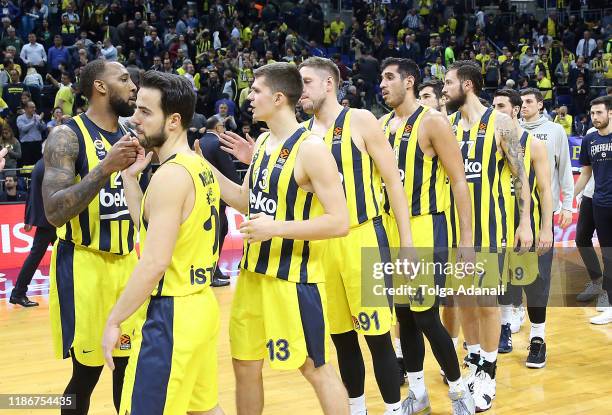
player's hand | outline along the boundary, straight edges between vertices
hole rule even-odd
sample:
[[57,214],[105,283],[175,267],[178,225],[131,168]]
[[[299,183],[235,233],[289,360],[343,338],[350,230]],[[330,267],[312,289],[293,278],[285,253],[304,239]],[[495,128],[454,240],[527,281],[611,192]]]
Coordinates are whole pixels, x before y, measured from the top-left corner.
[[398,256],[397,261],[398,259],[400,265],[399,269],[400,273],[394,276],[403,278],[402,284],[410,284],[417,276],[416,268],[419,261],[419,256],[416,249],[412,246],[403,246],[399,248]]
[[5,157],[8,153],[8,148],[5,147],[5,148],[0,149],[0,171],[3,170],[6,160],[5,162]]
[[131,177],[135,178],[148,166],[151,161],[153,154],[153,150],[146,154],[146,150],[139,144],[137,139],[133,138],[133,140],[138,144],[137,151],[136,160],[128,168],[124,170],[124,174]]
[[240,161],[248,165],[251,163],[252,158],[254,151],[255,142],[248,133],[245,138],[244,138],[235,133],[229,131],[220,135],[221,149],[231,154]]
[[126,134],[119,140],[115,143],[102,161],[101,164],[105,172],[108,174],[126,169],[128,167],[134,163],[138,154],[138,141],[133,139],[130,134]]
[[475,250],[471,241],[464,242],[460,241],[457,249],[456,256],[456,263],[462,263],[463,270],[468,274],[472,274],[475,268],[476,256]]
[[26,224],[24,225],[24,229],[26,232],[30,232],[32,229],[32,225],[28,224]]
[[518,227],[515,236],[514,250],[520,255],[524,254],[529,251],[533,243],[533,235],[530,224],[521,223]]
[[250,215],[249,219],[241,223],[239,230],[243,236],[243,238],[249,242],[259,242],[268,240],[277,235],[276,234],[274,224],[275,222],[272,216],[267,215],[263,213],[258,213]]
[[537,238],[536,251],[539,256],[543,255],[550,250],[553,244],[553,236],[552,227],[547,229],[541,229],[539,234]]
[[114,324],[108,321],[105,328],[103,335],[102,342],[102,346],[105,360],[108,367],[112,370],[116,369],[115,368],[112,354],[114,349],[118,344],[120,336],[120,328],[118,324]]
[[572,218],[573,214],[570,210],[562,209],[559,215],[558,223],[561,228],[564,229],[568,227],[572,222]]

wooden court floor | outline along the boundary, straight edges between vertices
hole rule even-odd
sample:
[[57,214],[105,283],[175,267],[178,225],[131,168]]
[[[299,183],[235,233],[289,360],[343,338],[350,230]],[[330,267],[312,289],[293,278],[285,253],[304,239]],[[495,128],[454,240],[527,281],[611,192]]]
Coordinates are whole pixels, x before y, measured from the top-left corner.
[[[593,306],[587,307],[557,307],[548,309],[547,336],[548,360],[545,369],[528,369],[523,365],[528,352],[529,322],[525,323],[520,333],[514,335],[514,352],[499,356],[497,378],[497,397],[491,410],[486,413],[493,415],[537,414],[566,415],[612,415],[612,325],[596,326],[588,324],[588,318],[596,314]],[[40,307],[29,309],[13,306],[6,298],[0,299],[0,341],[2,357],[0,368],[0,393],[61,393],[70,376],[71,366],[69,360],[57,360],[53,357],[48,316],[48,302],[45,296],[32,297],[41,303]],[[321,413],[315,396],[308,384],[298,373],[273,371],[266,367],[264,371],[264,383],[266,398],[264,414],[277,415],[308,415]],[[214,289],[221,307],[222,325],[219,347],[219,367],[220,403],[227,414],[235,414],[234,395],[234,380],[229,349],[228,330],[229,313],[235,282],[232,277],[232,286]],[[450,409],[446,388],[439,375],[439,369],[427,345],[425,375],[434,414],[450,414]],[[110,373],[106,368],[92,397],[90,414],[113,414]],[[382,415],[385,409],[377,389],[367,348],[363,342],[362,349],[366,355],[366,395],[370,415]],[[58,410],[28,410],[10,411],[0,409],[0,414],[36,414],[59,413]],[[407,395],[407,386],[402,386],[402,399]],[[332,360],[335,366],[335,352],[332,345]],[[460,359],[465,351],[459,350]]]

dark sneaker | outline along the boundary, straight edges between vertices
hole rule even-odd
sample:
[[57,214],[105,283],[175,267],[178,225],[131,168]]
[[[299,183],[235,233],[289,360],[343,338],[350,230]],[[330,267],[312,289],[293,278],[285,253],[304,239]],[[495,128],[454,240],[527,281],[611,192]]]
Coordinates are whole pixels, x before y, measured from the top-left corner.
[[512,352],[513,348],[512,343],[512,335],[510,322],[501,326],[500,341],[499,339],[498,353],[508,353]]
[[530,343],[529,350],[529,354],[526,361],[526,366],[530,368],[543,368],[546,364],[546,344],[541,337],[534,337]]

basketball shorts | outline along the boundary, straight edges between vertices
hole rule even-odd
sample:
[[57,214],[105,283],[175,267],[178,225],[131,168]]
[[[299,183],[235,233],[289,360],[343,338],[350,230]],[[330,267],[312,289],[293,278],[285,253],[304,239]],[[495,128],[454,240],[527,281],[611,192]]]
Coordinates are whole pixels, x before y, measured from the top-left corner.
[[219,307],[215,296],[211,289],[206,289],[201,293],[178,297],[151,297],[146,312],[146,318],[133,343],[133,352],[127,366],[122,394],[120,414],[143,415],[184,414],[190,411],[209,411],[218,405],[218,391],[217,346],[220,322]]
[[[104,366],[104,358],[102,348],[102,337],[107,318],[127,283],[138,260],[136,251],[124,256],[93,250],[58,239],[53,248],[50,269],[50,281],[49,304],[54,350],[57,358],[67,358],[72,351],[77,361],[86,366]],[[121,325],[121,345],[113,351],[113,356],[126,357],[130,355],[134,333],[144,317],[144,307],[142,307]]]
[[350,229],[346,236],[329,240],[324,259],[324,269],[326,276],[326,287],[328,302],[328,316],[331,334],[339,334],[353,330],[365,335],[380,335],[389,331],[394,321],[392,288],[392,274],[384,272],[378,277],[370,266],[376,263],[387,263],[391,261],[389,244],[382,217],[377,217]]
[[261,360],[267,358],[272,369],[287,370],[299,369],[305,362],[308,356],[313,360],[315,367],[320,367],[328,361],[328,325],[326,313],[327,300],[324,283],[295,283],[241,269],[238,279],[231,310],[230,323],[230,341],[232,357],[238,360]]
[[[439,297],[446,284],[446,274],[449,251],[448,232],[447,222],[445,214],[439,214],[414,216],[410,217],[410,222],[414,251],[417,257],[414,269],[411,275],[399,274],[394,275],[395,301],[396,306],[405,306],[409,305],[412,311],[419,312],[428,310],[432,307],[439,304]],[[398,244],[392,247],[392,257],[396,256],[399,245],[399,235],[394,216],[387,216],[387,228],[391,234],[390,239]]]
[[451,248],[450,255],[450,259],[454,264],[454,273],[446,279],[452,289],[454,294],[461,295],[497,295],[501,293],[502,288],[507,285],[508,253],[506,247],[500,248],[475,247],[475,262],[470,266],[457,262],[457,248]]

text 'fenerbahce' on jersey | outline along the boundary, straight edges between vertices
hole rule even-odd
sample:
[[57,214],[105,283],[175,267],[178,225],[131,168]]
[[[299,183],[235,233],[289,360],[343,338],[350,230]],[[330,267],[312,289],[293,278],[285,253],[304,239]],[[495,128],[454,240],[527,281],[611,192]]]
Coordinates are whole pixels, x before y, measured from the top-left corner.
[[[306,220],[323,214],[323,208],[315,194],[301,189],[295,179],[294,173],[299,146],[311,133],[301,126],[282,144],[268,154],[266,149],[269,133],[262,139],[255,150],[249,179],[249,200],[248,215],[263,213],[281,221],[297,221]],[[325,241],[309,241],[288,239],[274,237],[269,240],[261,242],[244,242],[244,251],[241,267],[249,271],[274,277],[296,283],[315,283],[325,281],[321,261]]]
[[[492,108],[488,108],[479,120],[470,130],[464,131],[460,121],[461,115],[458,111],[449,117],[460,147],[464,163],[464,168],[472,204],[472,216],[473,242],[475,247],[502,248],[507,245],[508,235],[508,216],[506,199],[511,192],[510,187],[511,181],[501,175],[507,162],[496,143],[494,126],[497,112]],[[459,216],[463,212],[457,212],[451,191],[451,203],[449,213],[452,245],[456,247],[460,238],[459,231]]]
[[[537,184],[535,170],[531,161],[531,144],[533,136],[526,131],[524,131],[520,139],[521,149],[523,153],[524,167],[528,182],[530,197],[530,213],[531,227],[534,237],[539,234],[541,223],[541,209],[539,193],[537,188]],[[507,210],[511,223],[509,226],[509,244],[514,242],[514,233],[520,222],[520,216],[518,206],[520,195],[516,195],[513,183],[513,176],[507,163],[502,173],[504,181],[510,181],[510,197],[506,197]]]
[[[393,111],[386,115],[383,121],[385,135],[394,151],[397,161],[403,186],[410,208],[410,216],[415,216],[442,213],[448,209],[449,204],[447,176],[442,165],[439,161],[438,156],[430,157],[424,154],[418,142],[418,130],[423,117],[430,108],[425,106],[420,106],[413,114],[400,124],[395,132],[391,132],[390,122],[395,115]],[[384,209],[386,213],[393,215],[386,191],[384,191]]]
[[[57,234],[60,239],[95,250],[125,255],[134,250],[135,231],[126,202],[122,178],[119,172],[113,172],[109,180],[83,211],[57,230]],[[75,172],[75,183],[79,182],[94,168],[102,161],[115,142],[125,133],[121,127],[116,133],[106,132],[98,127],[83,113],[74,117],[65,124],[76,133],[79,143],[79,154],[76,161]]]
[[[220,222],[219,214],[220,188],[211,168],[205,160],[197,155],[176,154],[165,161],[162,165],[172,163],[180,165],[188,171],[194,184],[195,194],[193,209],[180,227],[170,264],[152,294],[156,296],[170,296],[174,297],[185,296],[201,292],[209,288],[219,255],[219,244]],[[144,219],[144,209],[147,192],[144,193],[141,206],[140,231],[140,248],[142,253],[146,248],[147,230],[148,223]]]
[[[330,149],[338,168],[346,198],[349,212],[350,227],[354,227],[378,216],[382,213],[380,208],[382,200],[381,187],[381,176],[372,159],[368,153],[360,151],[351,138],[351,130],[350,126],[352,110],[344,107],[334,122],[334,126],[327,131],[324,140]],[[302,124],[309,129],[313,129],[314,117]]]

